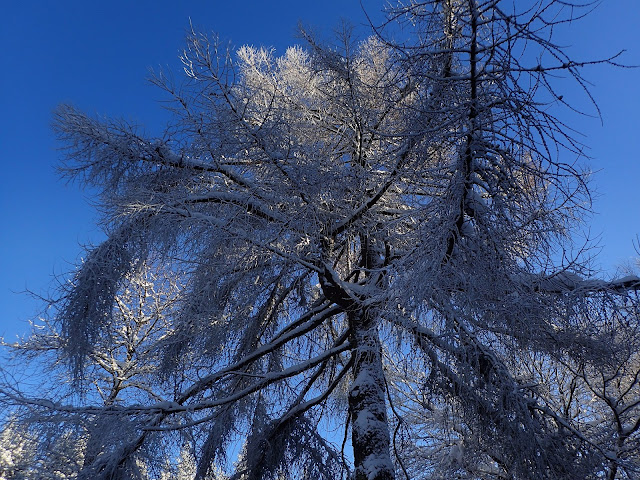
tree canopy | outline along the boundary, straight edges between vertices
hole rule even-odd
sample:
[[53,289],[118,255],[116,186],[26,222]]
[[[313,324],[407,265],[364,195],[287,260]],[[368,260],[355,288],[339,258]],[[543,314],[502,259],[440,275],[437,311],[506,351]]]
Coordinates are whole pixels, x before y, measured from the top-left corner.
[[362,40],[352,38],[347,28],[329,45],[303,31],[305,43],[277,56],[268,49],[249,47],[230,52],[215,38],[192,31],[182,58],[187,79],[178,85],[161,73],[153,81],[172,97],[172,122],[161,138],[148,138],[127,122],[95,119],[68,105],[58,108],[54,125],[65,148],[64,173],[98,191],[108,238],[90,251],[61,291],[52,320],[25,342],[12,346],[18,358],[42,358],[66,380],[67,387],[35,397],[3,384],[0,399],[25,421],[25,430],[51,431],[54,439],[75,438],[78,451],[72,475],[82,478],[184,478],[188,470],[195,478],[432,479],[630,479],[640,473],[640,431],[638,277],[595,279],[573,238],[591,204],[586,173],[581,167],[582,147],[557,112],[566,105],[553,80],[561,73],[588,94],[581,68],[590,63],[615,64],[615,59],[574,61],[553,43],[551,33],[581,10],[565,1],[428,0],[389,8],[389,23]]

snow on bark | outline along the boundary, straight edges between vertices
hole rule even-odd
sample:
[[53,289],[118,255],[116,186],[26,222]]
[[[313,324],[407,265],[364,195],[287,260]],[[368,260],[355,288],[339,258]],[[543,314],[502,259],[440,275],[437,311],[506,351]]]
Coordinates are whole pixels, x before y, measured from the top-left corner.
[[382,367],[381,348],[375,321],[368,311],[350,312],[350,324],[355,345],[354,380],[349,392],[349,402],[352,425],[352,440],[354,453],[355,473],[355,480],[391,480],[395,477],[390,455],[390,438],[386,413],[384,372]]

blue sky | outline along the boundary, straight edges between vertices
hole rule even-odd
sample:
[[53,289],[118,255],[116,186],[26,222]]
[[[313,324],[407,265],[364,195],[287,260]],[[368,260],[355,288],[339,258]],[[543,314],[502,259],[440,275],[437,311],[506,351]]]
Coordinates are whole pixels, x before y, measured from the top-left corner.
[[[59,179],[55,171],[59,147],[50,128],[52,110],[60,103],[69,102],[88,113],[127,119],[143,126],[151,134],[161,130],[167,115],[158,103],[163,94],[147,82],[149,68],[167,67],[180,75],[178,56],[190,18],[197,30],[216,32],[237,46],[247,44],[272,46],[281,53],[288,45],[300,42],[294,37],[299,20],[328,37],[343,17],[358,26],[367,23],[358,0],[326,0],[322,2],[244,0],[158,1],[35,1],[5,2],[0,23],[0,113],[0,307],[0,336],[10,339],[28,330],[27,320],[36,314],[41,304],[27,296],[16,293],[28,289],[45,294],[55,276],[71,270],[81,254],[81,245],[103,238],[89,194]],[[596,173],[591,184],[596,194],[595,211],[590,233],[602,248],[598,264],[608,272],[637,256],[631,243],[640,233],[640,197],[637,186],[640,177],[640,69],[624,70],[596,67],[585,70],[603,115],[604,125],[597,119],[562,114],[562,118],[583,134],[592,159],[587,162]],[[627,48],[623,61],[640,66],[640,3],[636,0],[605,0],[595,13],[559,32],[558,39],[577,60],[603,57]],[[379,20],[383,0],[362,0],[365,8]]]

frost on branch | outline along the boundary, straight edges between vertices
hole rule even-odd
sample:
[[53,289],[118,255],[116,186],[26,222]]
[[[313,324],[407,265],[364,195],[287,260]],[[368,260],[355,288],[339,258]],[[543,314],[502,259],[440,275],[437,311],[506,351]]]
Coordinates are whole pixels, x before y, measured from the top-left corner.
[[70,284],[62,286],[67,293],[63,300],[61,318],[65,319],[62,328],[62,333],[68,339],[65,344],[76,374],[81,375],[85,358],[98,340],[99,336],[105,332],[112,320],[112,309],[116,299],[116,295],[123,279],[134,267],[139,260],[134,257],[131,250],[130,228],[126,225],[117,231],[106,241],[90,252],[76,273]]

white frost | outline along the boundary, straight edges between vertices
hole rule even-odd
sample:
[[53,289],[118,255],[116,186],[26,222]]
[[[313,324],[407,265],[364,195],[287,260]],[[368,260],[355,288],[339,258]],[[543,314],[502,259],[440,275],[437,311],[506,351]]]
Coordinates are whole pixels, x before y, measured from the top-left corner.
[[362,468],[368,480],[373,480],[379,472],[384,471],[393,471],[393,466],[390,459],[388,455],[381,456],[369,455],[362,464]]

